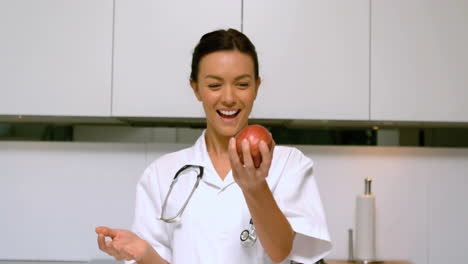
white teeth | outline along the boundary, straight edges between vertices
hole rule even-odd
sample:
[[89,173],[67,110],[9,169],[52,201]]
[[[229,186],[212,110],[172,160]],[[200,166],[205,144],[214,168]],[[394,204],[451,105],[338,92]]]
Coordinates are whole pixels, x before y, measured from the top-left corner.
[[235,115],[238,111],[229,111],[219,110],[220,113],[224,115],[231,116],[231,115]]

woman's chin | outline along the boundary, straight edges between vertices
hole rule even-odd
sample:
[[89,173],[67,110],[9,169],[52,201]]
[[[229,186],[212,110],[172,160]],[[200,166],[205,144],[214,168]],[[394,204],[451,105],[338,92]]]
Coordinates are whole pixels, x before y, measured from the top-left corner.
[[248,125],[248,120],[243,119],[245,118],[240,118],[240,116],[236,117],[238,118],[233,118],[233,120],[224,120],[224,118],[221,118],[214,123],[212,123],[211,129],[217,134],[224,137],[233,137],[243,128]]
[[242,126],[220,126],[222,127],[215,128],[213,132],[214,132],[219,135],[225,137],[234,137],[242,128]]

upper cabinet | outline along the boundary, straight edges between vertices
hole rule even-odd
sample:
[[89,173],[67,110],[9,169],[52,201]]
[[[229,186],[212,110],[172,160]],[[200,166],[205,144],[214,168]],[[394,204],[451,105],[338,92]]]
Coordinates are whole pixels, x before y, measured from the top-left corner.
[[69,0],[65,1],[51,0],[1,0],[0,5],[0,30],[2,37],[0,44],[0,115],[52,115],[75,116],[110,116],[111,79],[112,51],[112,32],[113,0]]
[[468,10],[468,1],[452,0],[386,0],[373,0],[372,4],[371,85],[371,120],[427,121],[460,122],[468,122]]
[[0,8],[0,115],[152,117],[204,117],[203,108],[194,95],[189,84],[190,66],[193,49],[203,34],[218,29],[234,28],[243,31],[252,40],[258,52],[262,82],[251,117],[261,119],[412,121],[425,122],[468,122],[468,1],[455,0],[200,0],[166,1],[158,0],[1,0]]
[[244,0],[244,31],[256,46],[258,52],[262,82],[252,114],[254,118],[307,119],[356,120],[369,120],[369,0],[296,0],[292,1],[274,0]]
[[189,85],[190,67],[192,51],[202,35],[212,30],[232,28],[240,29],[241,21],[241,0],[202,0],[192,1],[116,0],[115,20],[114,73],[112,109],[112,116],[161,117],[203,117],[204,113],[200,102],[198,102]]

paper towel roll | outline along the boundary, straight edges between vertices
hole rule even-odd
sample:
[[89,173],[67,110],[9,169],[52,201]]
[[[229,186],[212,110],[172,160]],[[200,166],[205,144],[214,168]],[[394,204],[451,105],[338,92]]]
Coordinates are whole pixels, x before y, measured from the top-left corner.
[[375,196],[370,194],[368,195],[361,195],[357,197],[356,206],[356,233],[355,258],[359,260],[376,260],[375,239]]

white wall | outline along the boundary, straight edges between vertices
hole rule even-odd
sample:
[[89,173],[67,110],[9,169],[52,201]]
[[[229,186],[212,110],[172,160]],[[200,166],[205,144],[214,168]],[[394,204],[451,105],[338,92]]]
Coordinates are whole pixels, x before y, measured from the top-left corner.
[[[100,225],[129,228],[132,222],[135,184],[146,165],[161,154],[188,146],[188,144],[166,143],[81,143],[33,142],[0,142],[0,240],[0,259],[40,259],[85,260],[107,257],[97,249],[94,227]],[[463,263],[468,257],[467,244],[463,239],[468,236],[468,205],[464,202],[468,197],[468,149],[447,149],[392,147],[361,147],[299,146],[306,154],[314,159],[316,166],[315,172],[326,212],[334,247],[331,258],[347,258],[347,229],[354,226],[354,198],[363,191],[363,179],[368,176],[374,178],[373,191],[377,198],[377,229],[378,234],[377,243],[378,256],[387,259],[400,259],[409,260],[416,264],[453,263]]]
[[467,245],[462,239],[468,235],[468,205],[464,202],[468,197],[468,149],[447,149],[396,147],[318,147],[309,146],[300,148],[316,161],[316,174],[335,247],[333,253],[334,257],[343,258],[347,256],[347,229],[354,226],[354,211],[355,196],[363,192],[364,177],[374,178],[373,191],[377,198],[377,253],[379,258],[411,260],[415,264],[454,263],[465,263],[468,256]]
[[0,259],[42,259],[65,260],[86,260],[96,255],[94,227],[103,224],[128,227],[132,220],[134,199],[133,194],[136,181],[145,164],[145,146],[141,144],[112,144],[33,142],[0,142],[0,234]]

